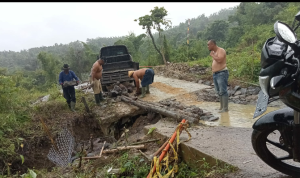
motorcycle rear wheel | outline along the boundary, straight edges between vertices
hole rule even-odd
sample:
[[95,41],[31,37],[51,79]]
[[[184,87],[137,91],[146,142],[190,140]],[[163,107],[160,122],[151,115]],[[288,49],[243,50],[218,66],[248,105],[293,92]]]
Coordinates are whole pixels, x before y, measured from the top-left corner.
[[[267,164],[271,167],[287,175],[295,177],[300,177],[300,167],[293,166],[282,161],[287,160],[293,160],[293,158],[291,150],[287,148],[288,147],[280,143],[276,143],[273,141],[268,140],[268,136],[272,133],[277,130],[281,133],[279,127],[274,125],[275,126],[272,126],[268,129],[261,131],[256,130],[254,129],[252,133],[252,144],[253,148],[258,156]],[[280,149],[287,151],[289,154],[288,156],[279,158],[271,152],[267,146],[267,143],[271,143],[270,145],[274,146]]]

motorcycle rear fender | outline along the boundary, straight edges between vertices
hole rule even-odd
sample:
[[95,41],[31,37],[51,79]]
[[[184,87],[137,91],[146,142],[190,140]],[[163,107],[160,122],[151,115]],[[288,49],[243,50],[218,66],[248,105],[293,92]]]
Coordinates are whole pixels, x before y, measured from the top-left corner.
[[287,126],[291,126],[290,122],[294,120],[294,110],[290,108],[284,108],[282,109],[276,110],[266,114],[261,117],[253,124],[252,128],[256,130],[261,131],[267,129],[271,126],[278,125]]

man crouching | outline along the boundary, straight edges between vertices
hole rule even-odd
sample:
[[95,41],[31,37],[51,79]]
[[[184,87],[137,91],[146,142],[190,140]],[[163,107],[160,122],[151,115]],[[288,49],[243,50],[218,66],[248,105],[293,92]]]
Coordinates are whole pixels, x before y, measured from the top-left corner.
[[[145,68],[134,71],[128,71],[128,76],[130,77],[134,77],[137,90],[136,88],[136,95],[138,95],[141,94],[141,95],[140,97],[140,98],[144,98],[146,93],[149,94],[150,94],[149,87],[149,85],[153,83],[154,79],[154,74],[155,76],[153,69]],[[141,93],[140,90],[139,78],[141,80],[142,90],[142,94]]]

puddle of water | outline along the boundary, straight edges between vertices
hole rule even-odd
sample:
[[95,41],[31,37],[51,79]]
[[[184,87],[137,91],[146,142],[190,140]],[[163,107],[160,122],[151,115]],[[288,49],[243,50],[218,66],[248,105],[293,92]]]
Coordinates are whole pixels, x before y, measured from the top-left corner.
[[[253,119],[253,115],[255,111],[255,106],[253,105],[246,105],[231,103],[229,103],[229,111],[225,113],[218,113],[218,110],[220,106],[220,103],[212,102],[201,102],[195,105],[199,107],[201,107],[200,108],[210,112],[214,115],[220,118],[218,119],[220,120],[213,122],[208,122],[200,121],[203,123],[213,126],[223,126],[242,127],[251,128],[253,124],[259,117]],[[266,112],[263,115],[275,110],[280,109],[276,107],[268,107]]]
[[194,83],[186,81],[176,79],[172,79],[160,76],[155,76],[154,81],[151,85],[149,85],[150,92],[151,94],[142,99],[146,101],[157,102],[161,100],[179,95],[185,94],[189,92],[193,92],[202,89],[206,88],[210,88],[211,87],[202,84]]
[[[201,121],[199,122],[206,124],[206,125],[217,126],[223,126],[242,127],[251,128],[253,124],[259,117],[253,119],[253,115],[255,111],[256,107],[255,105],[246,105],[231,103],[228,105],[229,111],[225,113],[218,113],[220,105],[220,103],[218,102],[207,102],[197,101],[197,97],[195,94],[191,93],[187,93],[182,95],[175,97],[177,101],[179,101],[185,104],[186,105],[194,105],[201,108],[202,109],[207,112],[211,112],[214,116],[219,117],[219,120],[215,121],[216,122]],[[280,109],[276,107],[268,107],[266,112],[263,115],[275,110]]]

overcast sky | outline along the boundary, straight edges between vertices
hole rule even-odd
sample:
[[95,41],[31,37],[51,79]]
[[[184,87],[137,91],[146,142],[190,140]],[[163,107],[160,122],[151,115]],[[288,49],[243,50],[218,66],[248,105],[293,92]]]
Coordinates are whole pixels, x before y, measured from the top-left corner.
[[201,3],[147,3],[46,3],[0,3],[0,51],[9,50],[14,51],[18,51],[35,47],[47,46],[51,46],[57,43],[67,44],[77,40],[84,41],[88,38],[123,36],[127,35],[131,30],[137,35],[146,32],[133,20],[144,15],[150,14],[150,10],[156,6],[165,8],[168,12],[168,17],[172,21],[172,25],[175,26],[189,18],[195,18],[202,14],[208,16],[222,9],[236,6],[240,3]]

